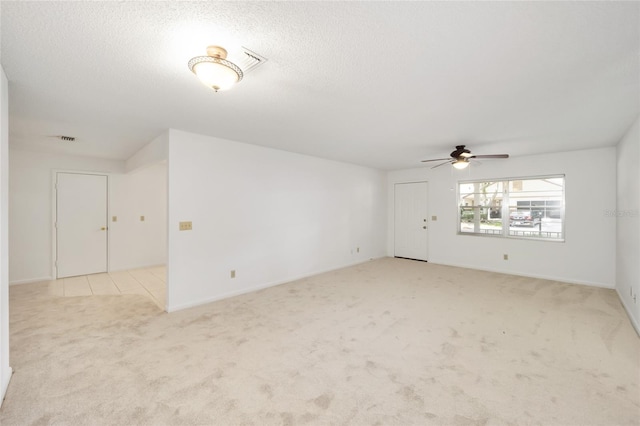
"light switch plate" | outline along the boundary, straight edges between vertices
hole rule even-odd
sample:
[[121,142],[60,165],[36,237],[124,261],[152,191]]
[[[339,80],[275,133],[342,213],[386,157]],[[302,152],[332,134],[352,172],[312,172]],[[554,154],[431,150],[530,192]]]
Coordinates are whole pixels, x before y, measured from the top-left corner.
[[179,222],[179,230],[181,231],[192,230],[192,222],[190,221],[185,221],[183,222]]
[[117,222],[117,216],[112,216],[112,222]]
[[144,221],[145,220],[145,216],[143,215],[140,216],[140,221]]

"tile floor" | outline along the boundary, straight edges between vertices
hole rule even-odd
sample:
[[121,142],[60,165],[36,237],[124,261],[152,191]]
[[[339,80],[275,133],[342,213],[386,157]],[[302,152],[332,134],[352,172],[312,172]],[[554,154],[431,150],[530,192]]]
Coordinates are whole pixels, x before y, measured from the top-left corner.
[[49,289],[55,296],[66,297],[100,295],[137,294],[147,296],[163,310],[165,309],[166,293],[166,267],[162,265],[153,267],[72,277],[54,280],[49,283]]

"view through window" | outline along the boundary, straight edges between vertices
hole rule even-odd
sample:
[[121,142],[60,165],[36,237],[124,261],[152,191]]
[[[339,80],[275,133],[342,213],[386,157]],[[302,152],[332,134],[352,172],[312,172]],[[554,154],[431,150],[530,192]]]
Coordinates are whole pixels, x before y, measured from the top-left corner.
[[520,178],[505,180],[460,182],[458,186],[459,219],[458,233],[501,237],[530,238],[560,241],[564,241],[564,176],[548,176],[532,178]]

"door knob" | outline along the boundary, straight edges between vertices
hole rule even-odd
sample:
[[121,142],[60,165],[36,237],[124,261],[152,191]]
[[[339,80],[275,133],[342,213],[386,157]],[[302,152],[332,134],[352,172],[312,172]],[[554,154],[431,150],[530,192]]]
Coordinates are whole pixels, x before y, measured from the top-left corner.
[[427,229],[427,227],[425,226],[423,226],[423,229]]

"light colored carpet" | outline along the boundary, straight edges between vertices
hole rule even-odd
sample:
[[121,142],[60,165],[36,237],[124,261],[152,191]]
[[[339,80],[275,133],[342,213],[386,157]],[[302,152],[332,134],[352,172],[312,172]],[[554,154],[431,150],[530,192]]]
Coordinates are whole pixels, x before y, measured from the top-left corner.
[[1,425],[53,424],[60,425],[199,425],[330,424],[341,425],[482,424],[607,425],[640,423],[640,342],[612,290],[449,267],[407,260],[386,258],[172,314],[163,313],[146,297],[133,295],[62,298],[48,294],[46,285],[11,286],[11,365],[16,369],[0,417]]

